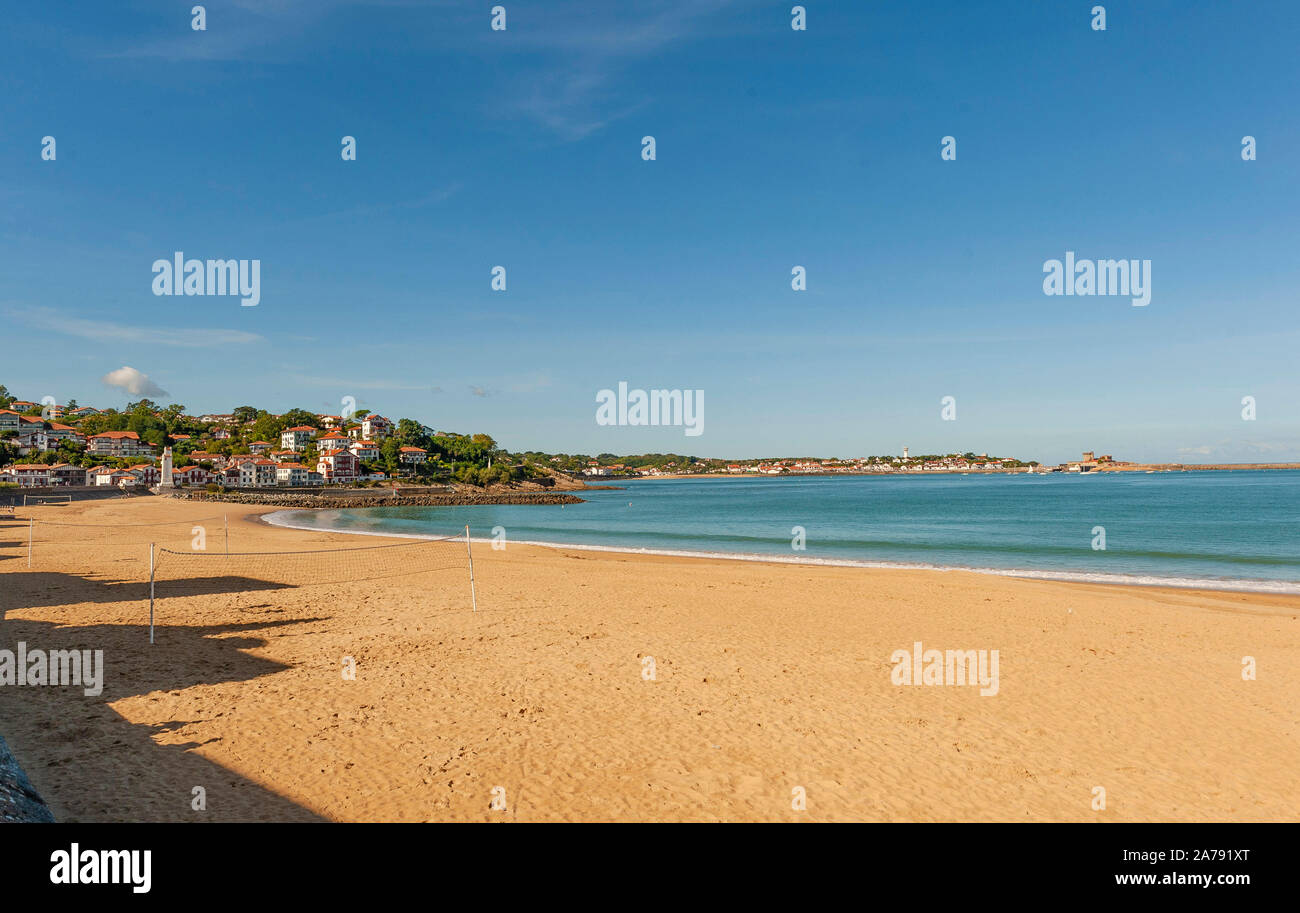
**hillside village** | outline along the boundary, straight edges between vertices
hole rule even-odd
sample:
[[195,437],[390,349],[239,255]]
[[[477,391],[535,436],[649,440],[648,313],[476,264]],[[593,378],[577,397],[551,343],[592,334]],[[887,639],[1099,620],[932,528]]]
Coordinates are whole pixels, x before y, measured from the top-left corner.
[[488,435],[466,436],[437,431],[406,418],[396,423],[377,413],[361,412],[349,416],[314,414],[298,408],[278,416],[246,406],[227,414],[186,415],[183,405],[162,409],[146,399],[122,411],[70,404],[40,403],[9,397],[0,397],[0,483],[23,487],[154,487],[161,483],[163,450],[171,448],[175,485],[247,488],[373,484],[397,478],[423,482],[453,479],[474,484],[505,482],[532,474],[526,467],[512,466]]

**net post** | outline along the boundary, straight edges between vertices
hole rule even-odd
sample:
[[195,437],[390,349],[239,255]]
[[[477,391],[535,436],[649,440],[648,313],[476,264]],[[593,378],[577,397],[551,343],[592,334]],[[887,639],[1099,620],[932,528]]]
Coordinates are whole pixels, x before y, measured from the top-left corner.
[[470,528],[468,524],[465,527],[465,535],[467,547],[467,552],[469,560],[469,567],[471,587],[472,607],[472,611],[476,612],[476,598],[471,544],[470,543]]
[[228,515],[223,514],[223,524],[225,536],[225,553],[229,556],[229,542],[228,519]]
[[[32,546],[34,526],[34,517],[29,519],[29,539],[27,559],[27,566],[30,570],[32,559]],[[26,497],[24,494],[24,505]]]
[[150,608],[150,644],[154,644],[155,640],[154,625],[154,602],[155,580],[155,564],[154,543],[150,543],[150,596],[149,600]]

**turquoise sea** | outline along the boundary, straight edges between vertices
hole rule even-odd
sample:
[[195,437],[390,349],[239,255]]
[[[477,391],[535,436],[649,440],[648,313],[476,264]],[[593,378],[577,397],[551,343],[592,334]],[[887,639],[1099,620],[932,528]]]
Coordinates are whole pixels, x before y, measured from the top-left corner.
[[[473,539],[490,540],[499,526],[507,542],[555,544],[624,551],[855,565],[970,569],[1027,576],[1107,582],[1193,586],[1300,594],[1300,470],[1106,474],[870,476],[619,481],[625,489],[577,492],[587,503],[559,506],[411,507],[281,511],[267,519],[281,525],[367,534],[429,536],[456,534],[469,523]],[[795,526],[805,529],[806,549],[794,550]],[[1099,545],[1098,527],[1104,527],[1104,551]]]

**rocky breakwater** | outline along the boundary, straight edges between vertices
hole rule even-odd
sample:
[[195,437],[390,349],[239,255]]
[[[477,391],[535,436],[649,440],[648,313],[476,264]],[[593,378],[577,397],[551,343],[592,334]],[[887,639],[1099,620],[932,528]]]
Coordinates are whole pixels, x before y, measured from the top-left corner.
[[330,509],[393,506],[449,506],[511,504],[558,505],[580,503],[584,500],[572,494],[553,492],[460,492],[437,494],[350,493],[344,496],[329,493],[231,492],[184,491],[173,496],[181,499],[196,501],[213,501],[285,508],[317,508]]
[[22,822],[53,823],[54,819],[49,809],[33,787],[9,750],[4,740],[0,736],[0,823],[18,823]]

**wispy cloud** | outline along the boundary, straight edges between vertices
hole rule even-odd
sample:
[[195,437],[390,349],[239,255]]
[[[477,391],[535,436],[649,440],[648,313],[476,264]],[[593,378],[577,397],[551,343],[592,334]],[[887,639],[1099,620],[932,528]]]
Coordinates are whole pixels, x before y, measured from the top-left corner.
[[398,381],[378,378],[364,379],[331,377],[307,375],[297,373],[289,375],[288,379],[307,386],[330,388],[345,393],[356,390],[378,390],[411,391],[427,390],[438,393],[438,389],[425,384],[413,384],[408,381]]
[[382,215],[396,212],[418,210],[442,203],[460,191],[461,187],[460,183],[454,182],[444,187],[436,188],[420,195],[387,203],[367,204],[340,210],[335,210],[288,220],[284,224],[288,225],[310,223],[323,220],[343,218],[353,219],[361,216]]
[[316,38],[333,23],[350,22],[353,10],[364,9],[379,41],[445,54],[493,55],[512,59],[505,82],[486,87],[493,99],[484,109],[497,118],[530,120],[564,141],[578,141],[643,107],[650,99],[639,94],[629,96],[624,74],[631,67],[685,41],[704,39],[716,33],[708,21],[722,11],[756,0],[654,0],[633,4],[594,4],[587,0],[552,0],[530,7],[506,2],[508,28],[500,33],[490,29],[490,4],[475,9],[455,0],[236,0],[231,4],[208,9],[208,30],[197,33],[190,28],[189,7],[167,9],[165,23],[134,44],[104,52],[106,58],[151,59],[172,63],[272,59],[281,63],[289,56],[309,54]]
[[552,384],[551,378],[544,374],[538,374],[531,377],[521,379],[506,386],[507,392],[518,393],[532,393],[541,392],[550,388]]
[[243,345],[264,341],[264,337],[244,331],[223,329],[177,328],[134,326],[107,321],[79,318],[50,308],[38,307],[5,307],[4,312],[7,317],[30,328],[102,342],[201,348],[231,345]]
[[130,59],[155,59],[170,62],[247,60],[264,51],[273,52],[277,58],[283,58],[288,44],[301,38],[308,29],[338,12],[357,7],[367,7],[421,11],[450,7],[456,0],[235,0],[221,6],[207,4],[207,30],[194,32],[191,25],[190,5],[165,4],[166,25],[151,37],[126,47],[105,52],[103,57]]
[[507,378],[500,378],[496,381],[499,385],[475,384],[469,384],[465,387],[474,397],[484,398],[499,395],[503,390],[508,393],[517,394],[524,394],[541,392],[551,387],[552,381],[548,375],[539,373],[535,375],[511,379]]
[[527,116],[569,141],[580,140],[643,107],[649,100],[627,96],[618,79],[626,69],[679,43],[709,36],[705,21],[723,9],[736,5],[741,0],[663,0],[647,5],[610,5],[594,11],[589,3],[570,3],[548,7],[544,20],[516,30],[503,45],[509,51],[534,55],[538,63],[521,74],[515,103],[505,106],[504,113]]

